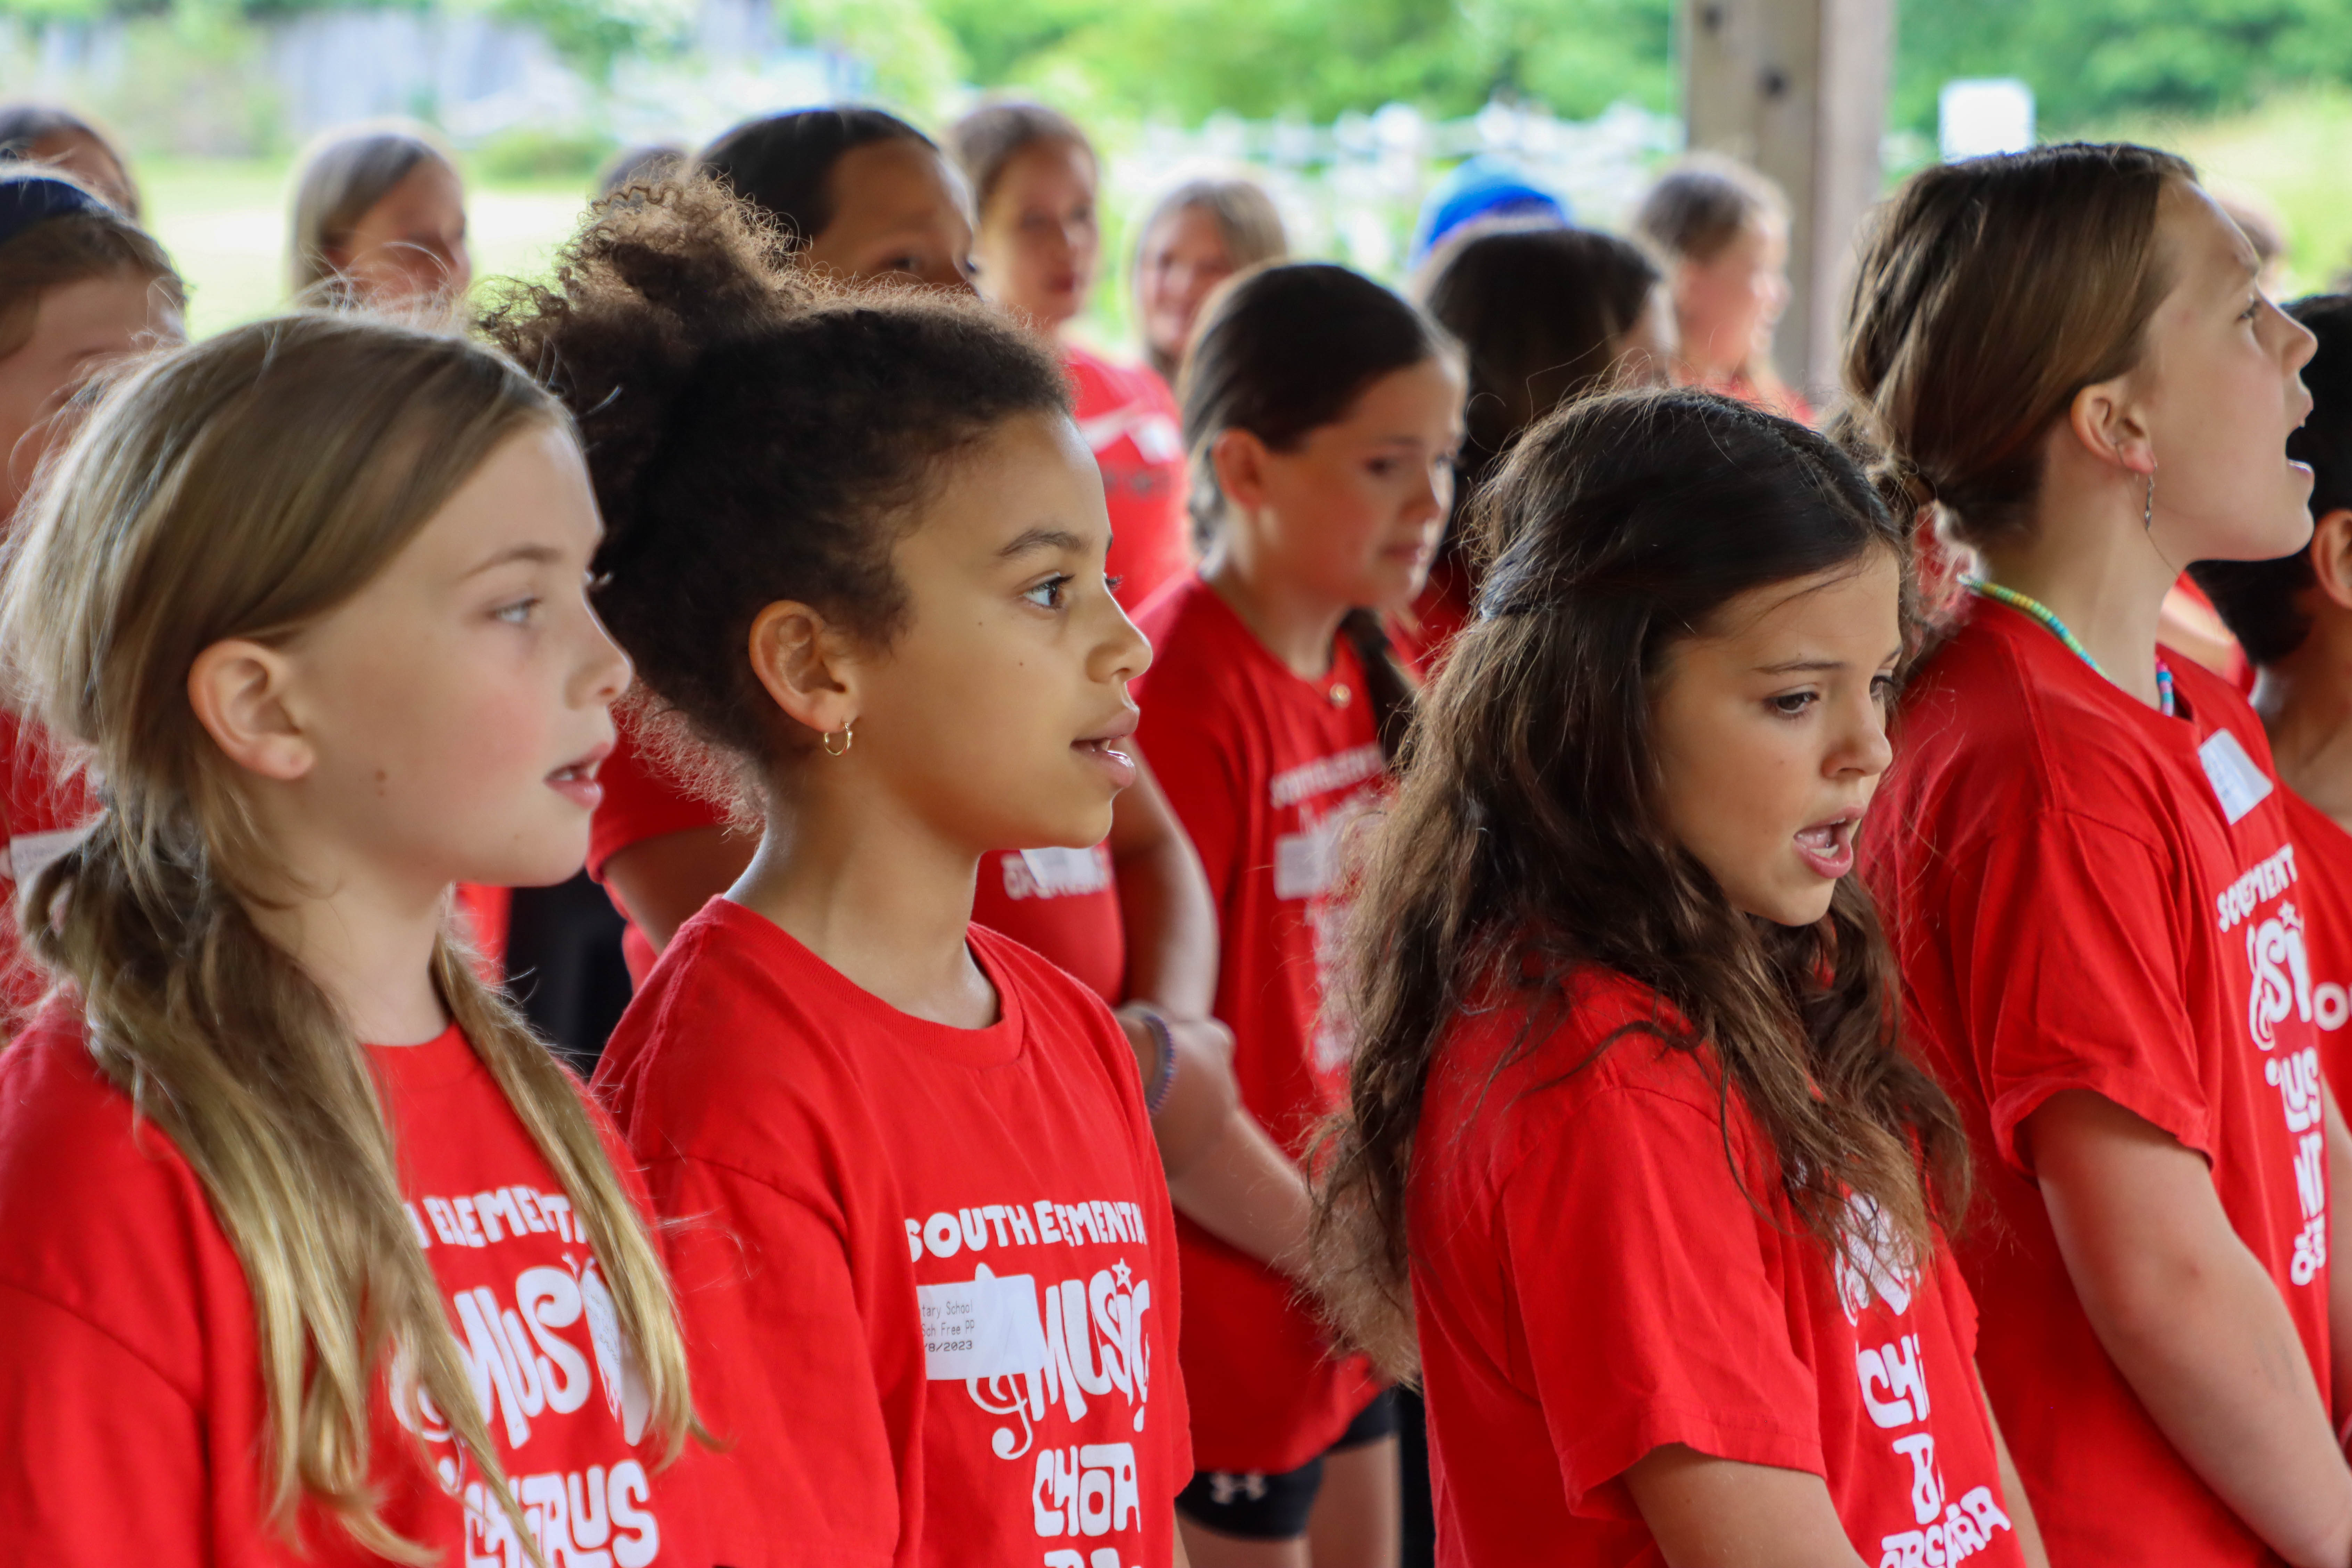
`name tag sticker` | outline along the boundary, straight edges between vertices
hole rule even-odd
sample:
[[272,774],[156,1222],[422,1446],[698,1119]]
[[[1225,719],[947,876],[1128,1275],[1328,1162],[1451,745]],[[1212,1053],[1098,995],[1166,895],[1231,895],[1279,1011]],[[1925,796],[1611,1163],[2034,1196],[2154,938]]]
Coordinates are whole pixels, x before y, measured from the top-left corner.
[[916,1287],[926,1348],[927,1379],[936,1381],[983,1379],[1043,1371],[1047,1352],[1041,1314],[1033,1275],[995,1276],[983,1264],[973,1279]]
[[2201,763],[2228,821],[2233,826],[2273,793],[2273,782],[2251,758],[2231,730],[2217,730],[2199,747]]

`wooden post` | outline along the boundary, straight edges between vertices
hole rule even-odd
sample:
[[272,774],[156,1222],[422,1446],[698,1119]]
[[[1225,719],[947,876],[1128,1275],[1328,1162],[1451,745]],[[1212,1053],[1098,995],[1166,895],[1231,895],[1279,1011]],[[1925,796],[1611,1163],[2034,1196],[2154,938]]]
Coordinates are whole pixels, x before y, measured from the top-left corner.
[[1880,154],[1893,48],[1894,0],[1688,0],[1685,32],[1685,114],[1690,147],[1718,152],[1752,163],[1784,187],[1791,206],[1790,271],[1793,296],[1775,336],[1775,357],[1783,375],[1817,399],[1836,385],[1838,341],[1856,226],[1880,194]]

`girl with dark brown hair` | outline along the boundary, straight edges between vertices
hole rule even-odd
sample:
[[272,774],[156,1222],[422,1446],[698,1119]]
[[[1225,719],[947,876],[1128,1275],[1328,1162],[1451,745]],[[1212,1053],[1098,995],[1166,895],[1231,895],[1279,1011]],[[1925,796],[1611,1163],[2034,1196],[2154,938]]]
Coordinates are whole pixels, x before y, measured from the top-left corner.
[[1343,1331],[1396,1375],[1423,1375],[1448,1564],[2039,1563],[2029,1512],[2008,1477],[1970,1366],[1972,1312],[1942,1234],[1967,1197],[1966,1148],[1952,1104],[1896,1047],[1894,974],[1868,898],[1851,876],[1855,832],[1891,755],[1886,713],[1909,632],[1908,542],[1849,460],[1806,429],[1706,394],[1620,394],[1570,405],[1525,435],[1477,511],[1486,573],[1479,608],[1421,700],[1396,800],[1372,837],[1347,932],[1343,1014],[1359,1034],[1348,1112],[1334,1124],[1317,1222],[1318,1278]]
[[2060,1563],[2341,1564],[2352,1559],[2352,1481],[2329,1419],[2352,1384],[2330,1342],[2352,1324],[2352,1289],[2328,1268],[2329,1177],[2352,1153],[2318,1069],[2297,858],[2262,727],[2234,688],[2158,644],[2160,605],[2186,563],[2288,554],[2310,537],[2310,471],[2285,452],[2312,404],[2298,377],[2314,338],[2260,293],[2255,252],[2178,158],[2132,145],[2067,145],[1943,166],[1916,176],[1885,208],[1862,251],[1843,374],[1857,430],[1875,444],[1887,494],[1979,552],[1984,575],[1906,697],[1905,751],[1864,845],[1903,968],[1911,1037],[1961,1106],[1992,1212],[1958,1246],[1984,1316],[1982,1369]]

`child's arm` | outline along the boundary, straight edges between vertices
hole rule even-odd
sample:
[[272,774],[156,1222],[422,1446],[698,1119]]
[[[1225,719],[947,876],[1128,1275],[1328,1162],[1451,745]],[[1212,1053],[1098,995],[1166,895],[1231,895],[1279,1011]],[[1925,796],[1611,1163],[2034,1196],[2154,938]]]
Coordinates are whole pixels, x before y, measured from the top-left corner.
[[760,841],[757,835],[715,826],[688,828],[644,839],[611,855],[603,872],[642,934],[658,954],[681,926],[714,897],[723,892],[741,876]]
[[2047,1554],[2028,1493],[2021,1481],[1980,1377],[1977,1373],[1978,1388],[1994,1439],[2003,1495],[2003,1504],[2028,1568],[2049,1568]]
[[2297,1568],[2352,1563],[2352,1476],[2336,1442],[2298,1333],[2269,1274],[2232,1230],[2203,1157],[2141,1118],[2093,1092],[2070,1089],[2052,1098],[2025,1121],[2032,1160],[2059,1247],[2090,1323],[2107,1352],[2177,1450],[2252,1530]]
[[1219,935],[1215,906],[1202,864],[1140,752],[1133,752],[1139,773],[1138,783],[1115,799],[1109,844],[1127,943],[1126,994],[1176,1018],[1206,1018],[1214,1007],[1218,966]]
[[1624,1473],[1623,1481],[1669,1568],[1864,1568],[1843,1530],[1823,1479],[1811,1473],[1718,1458],[1683,1445],[1671,1444],[1654,1449]]

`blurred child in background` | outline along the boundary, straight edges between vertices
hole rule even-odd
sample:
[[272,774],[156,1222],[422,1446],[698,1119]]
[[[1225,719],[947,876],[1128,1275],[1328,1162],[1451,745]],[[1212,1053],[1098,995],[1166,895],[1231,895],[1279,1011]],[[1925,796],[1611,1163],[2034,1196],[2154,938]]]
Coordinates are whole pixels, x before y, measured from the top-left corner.
[[1801,394],[1782,383],[1769,358],[1773,330],[1789,302],[1789,212],[1785,195],[1762,174],[1727,159],[1697,154],[1671,169],[1654,184],[1635,214],[1635,233],[1664,259],[1677,321],[1677,381],[1732,395],[1808,423],[1812,411]]
[[[29,485],[72,426],[76,395],[96,374],[137,352],[177,342],[182,334],[183,285],[162,247],[121,211],[77,183],[41,167],[0,164],[0,525],[9,525]],[[65,778],[36,721],[0,708],[0,964],[5,964],[0,1038],[20,1023],[44,986],[42,977],[16,963],[15,893],[77,839],[97,807],[79,778]]]
[[449,150],[427,128],[404,122],[380,122],[328,132],[303,152],[295,174],[289,260],[289,293],[299,301],[347,300],[387,310],[452,310],[461,307],[472,280],[463,183]]
[[[1140,613],[1156,660],[1139,686],[1143,741],[1206,868],[1221,924],[1216,1015],[1232,1028],[1244,1105],[1294,1160],[1343,1095],[1352,1040],[1345,1020],[1322,1010],[1343,904],[1334,873],[1349,825],[1378,806],[1412,693],[1381,624],[1420,593],[1447,514],[1465,394],[1457,350],[1430,318],[1382,286],[1338,266],[1286,263],[1245,275],[1213,297],[1186,363],[1184,431],[1194,459],[1194,506],[1210,547],[1202,569],[1171,584]],[[1188,1223],[1182,1226],[1188,1322],[1181,1351],[1192,1401],[1197,1473],[1179,1503],[1195,1563],[1391,1565],[1398,1552],[1399,1489],[1394,1407],[1360,1359],[1337,1358],[1289,1274]]]
[[1210,175],[1186,180],[1158,199],[1138,226],[1131,277],[1132,301],[1147,363],[1172,388],[1201,309],[1213,288],[1238,271],[1287,256],[1287,241],[1279,212],[1262,184],[1244,175]]
[[1067,331],[1090,299],[1101,262],[1097,157],[1083,132],[1066,117],[1037,104],[1010,103],[982,107],[956,122],[948,140],[971,184],[977,210],[973,258],[982,294],[1054,342],[1076,389],[1076,416],[1102,471],[1115,535],[1111,575],[1120,580],[1122,603],[1136,606],[1192,565],[1192,542],[1185,522],[1185,454],[1172,396],[1160,376],[1144,367],[1115,364],[1073,342]]
[[1405,647],[1423,669],[1470,615],[1477,594],[1464,522],[1465,510],[1522,431],[1560,405],[1600,387],[1664,384],[1670,378],[1675,353],[1675,318],[1657,269],[1634,244],[1597,231],[1546,225],[1472,234],[1436,253],[1423,303],[1462,346],[1468,376],[1465,438],[1448,527],[1423,593],[1399,624]]
[[142,219],[140,193],[121,149],[91,121],[61,108],[38,103],[0,104],[0,164],[15,160],[45,165],[81,184],[135,223]]

